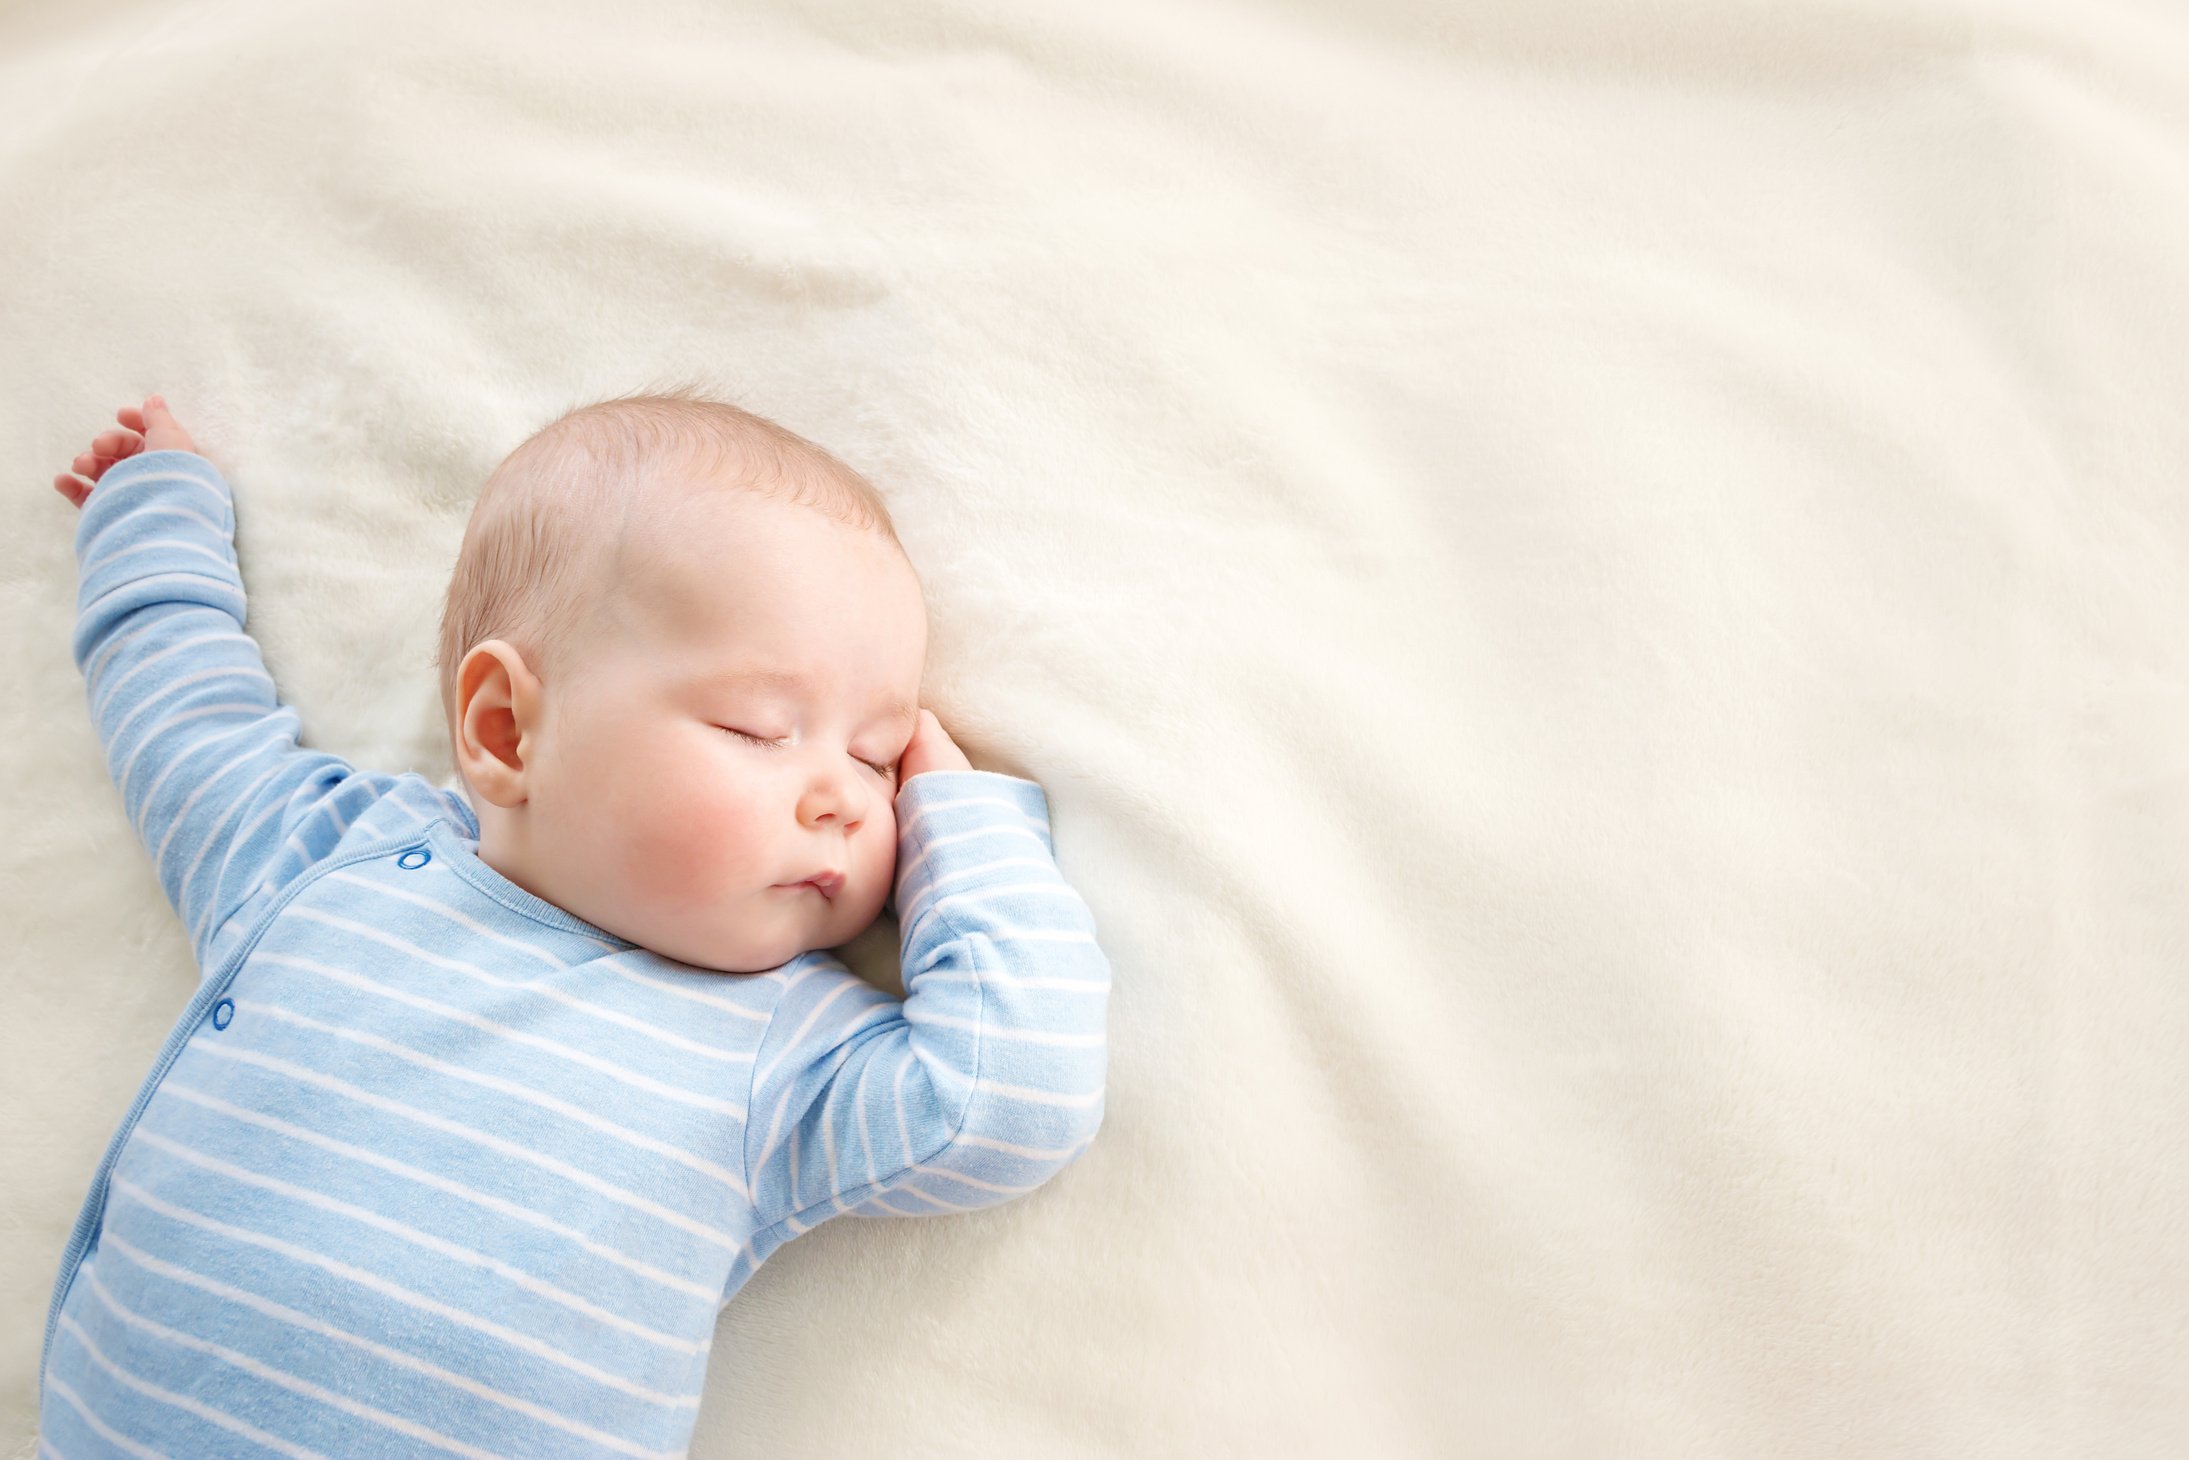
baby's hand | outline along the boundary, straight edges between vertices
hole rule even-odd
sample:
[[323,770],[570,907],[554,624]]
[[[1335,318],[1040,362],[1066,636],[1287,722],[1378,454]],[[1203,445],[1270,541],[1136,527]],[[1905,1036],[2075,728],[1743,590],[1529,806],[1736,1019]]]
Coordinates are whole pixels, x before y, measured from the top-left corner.
[[974,768],[931,711],[922,707],[913,737],[900,761],[900,788],[913,777],[931,771],[968,771]]
[[176,421],[160,395],[148,396],[143,408],[124,406],[117,411],[117,418],[125,429],[108,431],[96,437],[89,451],[77,456],[72,464],[75,475],[63,473],[56,476],[53,485],[79,509],[83,506],[97,480],[118,461],[144,450],[176,449],[195,453],[195,446],[186,431]]

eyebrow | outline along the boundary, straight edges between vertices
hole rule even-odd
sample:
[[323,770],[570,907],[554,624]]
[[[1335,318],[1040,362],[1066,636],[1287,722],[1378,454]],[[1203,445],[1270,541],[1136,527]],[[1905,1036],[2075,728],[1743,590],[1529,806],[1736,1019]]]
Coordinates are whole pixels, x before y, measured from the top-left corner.
[[[809,686],[804,676],[794,672],[767,668],[749,668],[740,670],[725,670],[699,675],[694,682],[699,686],[720,688],[757,687],[780,690],[803,690]],[[900,696],[890,692],[878,701],[882,713],[894,722],[917,723],[917,708]]]

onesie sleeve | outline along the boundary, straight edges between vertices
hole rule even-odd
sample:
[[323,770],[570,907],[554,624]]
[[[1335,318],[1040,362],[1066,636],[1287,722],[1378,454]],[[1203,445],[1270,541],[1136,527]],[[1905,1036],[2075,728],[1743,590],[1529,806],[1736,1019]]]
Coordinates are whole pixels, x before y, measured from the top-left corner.
[[905,999],[875,989],[831,957],[792,965],[756,1057],[746,1130],[746,1170],[760,1227],[786,1222],[800,1232],[834,1216],[932,1216],[997,1205],[1041,1185],[1076,1157],[1095,1136],[1104,1110],[1109,964],[1097,944],[1091,910],[1064,879],[1053,857],[1045,792],[1033,782],[993,772],[927,772],[903,784],[896,801],[899,846],[896,890]]
[[380,793],[394,778],[362,775],[336,754],[299,748],[300,717],[280,701],[254,641],[244,631],[247,604],[233,545],[235,521],[229,487],[211,461],[193,452],[155,449],[119,461],[100,478],[80,512],[74,543],[79,565],[78,610],[72,645],[108,770],[170,902],[184,921],[201,969],[224,922],[263,881],[297,874],[330,849],[363,800]]

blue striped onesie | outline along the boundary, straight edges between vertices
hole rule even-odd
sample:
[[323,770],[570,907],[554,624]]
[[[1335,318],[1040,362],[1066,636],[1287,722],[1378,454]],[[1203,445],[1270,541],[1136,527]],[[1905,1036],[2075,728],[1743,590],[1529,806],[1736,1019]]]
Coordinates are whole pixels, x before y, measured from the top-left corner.
[[307,749],[248,635],[228,484],[203,456],[163,449],[112,466],[83,506],[75,541],[82,579],[73,647],[111,775],[193,944],[201,981],[102,1158],[59,1267],[41,1363],[41,1456],[676,1456],[689,1446],[718,1312],[772,1252],[832,1216],[933,1216],[995,1205],[1039,1186],[1087,1147],[1104,1111],[1108,969],[1089,910],[1055,864],[1045,792],[1032,781],[985,771],[923,773],[899,788],[896,886],[906,998],[885,995],[823,951],[755,976],[703,971],[624,941],[525,891],[476,856],[478,822],[460,792]]

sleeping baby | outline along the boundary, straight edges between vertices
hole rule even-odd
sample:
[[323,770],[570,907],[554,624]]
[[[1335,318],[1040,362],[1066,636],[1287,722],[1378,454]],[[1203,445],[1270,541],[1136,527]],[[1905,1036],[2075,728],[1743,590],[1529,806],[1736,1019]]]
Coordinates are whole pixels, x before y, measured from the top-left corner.
[[[40,1455],[675,1456],[688,1448],[718,1313],[774,1250],[831,1217],[933,1216],[995,1205],[1040,1186],[1088,1146],[1104,1112],[1108,970],[1089,911],[1055,863],[1045,792],[1030,780],[975,769],[919,699],[928,632],[922,589],[874,487],[823,448],[739,408],[678,390],[585,405],[512,451],[480,492],[448,591],[437,664],[456,777],[379,773],[305,747],[245,627],[230,488],[157,396],[127,409],[54,484],[76,506],[80,589],[73,650],[112,779],[193,946],[201,981],[103,1156],[63,1256],[44,1337]],[[901,929],[902,1000],[875,989],[833,955],[891,904]]]

